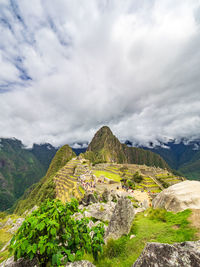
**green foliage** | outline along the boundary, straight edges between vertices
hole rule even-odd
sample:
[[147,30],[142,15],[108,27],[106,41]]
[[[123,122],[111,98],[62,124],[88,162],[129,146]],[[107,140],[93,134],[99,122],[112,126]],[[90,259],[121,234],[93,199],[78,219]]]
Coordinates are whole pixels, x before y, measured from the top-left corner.
[[129,169],[128,168],[127,166],[122,166],[119,170],[119,171],[124,173],[125,172]]
[[128,239],[127,236],[124,236],[122,237],[117,240],[110,239],[107,243],[106,248],[105,246],[104,257],[112,258],[111,259],[120,256],[118,255],[122,255],[124,253],[127,240]]
[[141,183],[142,179],[143,181],[143,176],[140,174],[139,173],[137,170],[133,175],[133,176],[132,180],[137,183]]
[[165,180],[160,177],[157,177],[157,180],[161,183],[164,188],[167,188],[171,185],[165,181]]
[[70,160],[77,155],[73,152],[73,150],[68,145],[64,145],[57,151],[55,156],[52,161],[47,172],[46,176],[49,177],[53,175],[61,168]]
[[43,202],[48,198],[50,199],[54,199],[55,197],[55,184],[53,179],[56,172],[66,164],[71,158],[75,156],[75,154],[72,150],[68,145],[64,145],[64,146],[60,148],[57,152],[50,165],[46,175],[41,179],[39,183],[35,184],[30,190],[29,188],[18,202],[14,208],[15,213],[20,214],[22,214],[25,210],[30,209],[35,205],[39,205]]
[[1,179],[0,198],[0,211],[6,210],[11,207],[18,198],[22,196],[25,190],[34,183],[38,182],[45,174],[47,169],[37,158],[30,150],[24,148],[23,144],[19,140],[15,139],[11,139],[1,138],[0,157],[0,175]]
[[61,266],[61,258],[65,257],[65,261],[71,261],[80,260],[83,256],[85,252],[92,253],[96,261],[98,257],[98,254],[102,252],[102,249],[104,229],[102,224],[98,224],[97,226],[90,229],[87,225],[89,221],[86,217],[80,220],[76,220],[71,216],[76,212],[78,212],[78,202],[76,199],[72,199],[72,201],[64,205],[60,200],[47,201],[43,204],[28,217],[26,219],[11,240],[10,251],[14,253],[15,260],[22,258],[20,257],[33,259],[36,256],[41,264],[45,264],[51,262],[52,266]]
[[172,173],[177,176],[182,177],[184,176],[181,172],[174,169],[172,169]]

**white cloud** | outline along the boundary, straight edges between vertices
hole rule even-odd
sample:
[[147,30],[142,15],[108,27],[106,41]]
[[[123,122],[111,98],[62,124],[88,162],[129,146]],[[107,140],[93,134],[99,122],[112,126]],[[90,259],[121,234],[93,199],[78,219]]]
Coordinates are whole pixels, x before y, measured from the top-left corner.
[[[176,138],[185,137],[192,138],[200,135],[200,100],[199,91],[200,85],[199,70],[200,66],[199,37],[199,1],[184,0],[120,1],[91,1],[83,2],[79,0],[69,1],[64,0],[52,1],[43,1],[35,0],[30,2],[12,0],[12,6],[5,2],[0,3],[0,30],[3,36],[0,46],[0,91],[4,89],[0,99],[0,124],[2,136],[14,136],[23,140],[28,146],[35,142],[47,142],[57,145],[65,143],[77,143],[81,141],[88,141],[99,127],[105,124],[109,125],[119,138],[134,140],[140,143],[144,143],[167,137]],[[12,91],[5,92],[8,88]]]

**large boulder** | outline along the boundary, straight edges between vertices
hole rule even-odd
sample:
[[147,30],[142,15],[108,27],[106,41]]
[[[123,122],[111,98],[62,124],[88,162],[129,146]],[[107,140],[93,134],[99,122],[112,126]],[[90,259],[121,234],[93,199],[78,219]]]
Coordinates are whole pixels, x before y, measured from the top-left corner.
[[198,181],[186,181],[173,185],[159,193],[153,201],[152,204],[154,208],[163,208],[169,211],[177,212],[182,211],[186,209],[200,209],[200,182]]
[[14,261],[14,256],[13,256],[9,258],[5,261],[0,264],[0,267],[39,267],[39,264],[37,259],[36,258],[31,261],[32,260],[26,259],[20,259],[16,261]]
[[105,240],[111,239],[116,239],[120,238],[123,234],[127,234],[131,231],[130,230],[135,214],[132,202],[128,199],[124,197],[121,197],[118,201],[116,205],[107,229],[105,236]]
[[111,218],[116,204],[117,203],[111,202],[107,203],[96,203],[88,206],[86,211],[84,212],[84,216],[87,217],[92,217],[98,220],[100,220],[104,222],[109,221],[110,221]]
[[173,245],[158,243],[147,243],[147,244],[140,256],[137,260],[132,266],[133,267],[169,267],[196,267],[200,266],[200,241],[196,241],[194,242],[188,242],[178,243]]

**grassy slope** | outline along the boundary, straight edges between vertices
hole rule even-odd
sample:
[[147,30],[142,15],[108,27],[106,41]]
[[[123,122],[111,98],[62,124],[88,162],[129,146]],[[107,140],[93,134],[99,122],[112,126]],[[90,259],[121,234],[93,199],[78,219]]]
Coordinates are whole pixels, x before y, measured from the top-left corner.
[[68,145],[65,145],[58,150],[51,163],[47,172],[47,173],[40,182],[36,184],[31,188],[27,190],[21,199],[16,205],[15,209],[15,213],[21,214],[26,210],[31,208],[35,205],[39,205],[42,202],[47,198],[52,199],[55,197],[55,184],[53,180],[53,178],[56,172],[61,168],[72,158],[76,156],[74,152],[72,150]]
[[[0,263],[6,259],[9,255],[8,249],[4,250],[6,251],[1,252],[2,248],[7,244],[12,237],[12,234],[7,231],[12,228],[12,225],[7,225],[9,226],[5,226],[1,227],[0,232]],[[0,216],[0,224],[4,225],[5,223],[9,218],[13,220],[13,222],[14,222],[20,217],[15,214],[10,215],[6,215],[6,213],[2,213],[1,211]]]
[[[104,248],[104,254],[99,258],[98,262],[93,263],[98,267],[130,267],[134,263],[141,253],[147,242],[156,242],[167,243],[172,244],[176,242],[182,242],[192,240],[196,240],[195,235],[195,230],[189,224],[187,219],[191,213],[188,209],[184,211],[176,214],[169,212],[157,210],[153,216],[151,208],[143,213],[137,214],[134,220],[130,234],[128,236],[124,236],[119,239],[115,241],[110,240]],[[131,240],[129,236],[133,234],[137,236]],[[90,255],[86,255],[85,258],[91,260]],[[180,225],[178,229],[175,226]]]

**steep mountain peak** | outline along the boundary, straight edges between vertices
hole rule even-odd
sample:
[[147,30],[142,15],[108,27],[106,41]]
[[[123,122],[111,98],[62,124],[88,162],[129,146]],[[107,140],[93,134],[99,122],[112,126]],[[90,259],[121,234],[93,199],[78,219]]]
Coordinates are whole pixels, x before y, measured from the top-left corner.
[[88,147],[85,157],[90,160],[96,163],[101,162],[129,163],[130,164],[145,164],[151,166],[158,166],[162,168],[166,168],[169,169],[169,166],[167,164],[159,155],[143,149],[133,147],[129,147],[125,144],[122,145],[118,139],[112,132],[108,126],[104,126],[97,131]]
[[125,160],[125,154],[124,156],[122,145],[118,139],[113,134],[109,127],[105,126],[104,126],[97,131],[88,147],[87,152],[91,151],[98,154],[102,161],[111,162],[124,162]]

